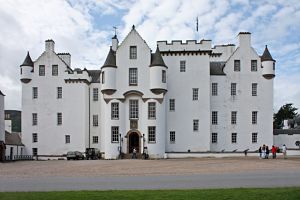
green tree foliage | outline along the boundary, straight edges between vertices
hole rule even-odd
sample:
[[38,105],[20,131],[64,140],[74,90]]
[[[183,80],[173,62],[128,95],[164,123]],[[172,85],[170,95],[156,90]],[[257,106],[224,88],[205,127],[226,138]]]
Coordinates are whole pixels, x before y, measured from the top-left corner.
[[299,109],[292,106],[293,105],[292,103],[288,103],[284,105],[278,110],[278,112],[274,114],[273,128],[276,129],[282,129],[283,125],[283,120],[288,119],[293,119],[297,114],[297,112],[295,112]]

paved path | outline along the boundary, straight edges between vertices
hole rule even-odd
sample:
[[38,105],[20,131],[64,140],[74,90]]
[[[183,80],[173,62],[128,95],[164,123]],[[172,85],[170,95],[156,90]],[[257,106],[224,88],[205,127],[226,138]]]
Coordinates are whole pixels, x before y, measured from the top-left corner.
[[300,172],[264,172],[266,173],[220,174],[208,174],[186,175],[149,176],[123,176],[85,177],[44,177],[40,178],[36,177],[32,178],[1,178],[0,183],[0,191],[53,191],[76,190],[103,190],[126,189],[132,190],[133,189],[172,189],[195,188],[226,188],[249,187],[273,187],[296,186],[300,186]]
[[[300,186],[300,176],[299,159],[288,160],[274,160],[266,161],[254,159],[246,159],[217,159],[175,160],[136,161],[92,161],[94,162],[84,161],[77,162],[59,161],[28,162],[20,163],[0,164],[0,191],[50,191],[73,190],[86,190],[141,189],[173,189],[196,188],[226,188],[249,187],[271,187]],[[77,166],[69,173],[62,174],[63,169],[62,166],[71,167]],[[128,171],[134,163],[137,170]],[[91,167],[94,173],[90,173],[89,166]],[[273,168],[268,166],[273,164]],[[145,165],[149,167],[144,169]],[[112,167],[118,167],[116,170]],[[186,168],[191,170],[187,172]],[[234,164],[234,168],[230,167]],[[28,170],[30,166],[32,170]],[[49,166],[49,168],[44,167]]]

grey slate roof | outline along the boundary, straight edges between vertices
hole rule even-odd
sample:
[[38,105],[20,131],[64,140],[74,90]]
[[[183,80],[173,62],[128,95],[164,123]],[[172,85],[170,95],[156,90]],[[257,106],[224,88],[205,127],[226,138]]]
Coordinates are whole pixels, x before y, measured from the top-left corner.
[[19,134],[17,133],[10,133],[6,131],[5,132],[5,144],[8,145],[19,145],[24,146],[24,144],[22,144],[21,138]]
[[110,50],[105,61],[104,65],[101,67],[117,67],[116,64],[116,60],[115,53],[110,46]]
[[91,83],[100,83],[100,76],[101,70],[88,70],[89,75],[92,77]]
[[226,62],[210,62],[210,75],[226,75],[223,70],[225,66]]
[[296,128],[294,129],[274,129],[273,132],[274,135],[284,134],[291,135],[296,134],[300,134],[300,129]]
[[167,67],[165,64],[163,59],[160,53],[159,48],[157,45],[156,52],[153,54],[151,54],[151,62],[150,66],[163,66]]
[[0,89],[0,95],[5,96],[1,91]]
[[275,61],[272,57],[267,47],[267,46],[266,44],[265,49],[263,55],[261,57],[261,61]]
[[33,68],[34,65],[32,60],[29,54],[29,50],[27,54],[27,55],[22,65],[19,66],[32,66]]

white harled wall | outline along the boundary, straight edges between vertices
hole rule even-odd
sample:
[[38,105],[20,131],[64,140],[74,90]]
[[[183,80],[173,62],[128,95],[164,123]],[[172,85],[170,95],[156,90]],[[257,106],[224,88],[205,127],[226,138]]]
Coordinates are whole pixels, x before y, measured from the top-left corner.
[[5,122],[4,118],[5,120],[4,115],[4,96],[0,94],[0,141],[4,141],[5,139]]

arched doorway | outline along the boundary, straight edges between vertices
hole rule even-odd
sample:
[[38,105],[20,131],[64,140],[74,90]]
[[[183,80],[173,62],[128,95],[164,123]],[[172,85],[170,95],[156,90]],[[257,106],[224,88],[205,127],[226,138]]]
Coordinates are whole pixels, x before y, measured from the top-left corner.
[[129,144],[128,146],[129,148],[129,153],[132,153],[133,152],[133,148],[135,148],[138,154],[140,151],[140,138],[138,133],[136,132],[131,132],[129,135],[129,142],[128,140]]

